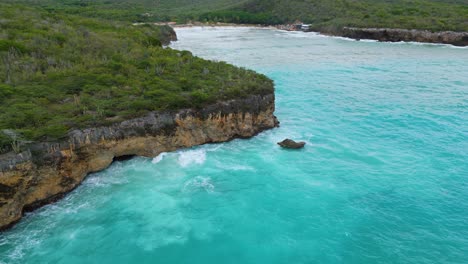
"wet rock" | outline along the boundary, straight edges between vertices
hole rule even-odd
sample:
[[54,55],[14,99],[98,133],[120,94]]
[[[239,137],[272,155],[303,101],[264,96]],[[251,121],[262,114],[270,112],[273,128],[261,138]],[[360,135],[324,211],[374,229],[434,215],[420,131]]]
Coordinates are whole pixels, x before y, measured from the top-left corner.
[[286,139],[282,141],[277,143],[279,145],[284,148],[295,149],[303,148],[304,147],[306,143],[301,141],[302,142],[297,142],[293,140],[289,139]]

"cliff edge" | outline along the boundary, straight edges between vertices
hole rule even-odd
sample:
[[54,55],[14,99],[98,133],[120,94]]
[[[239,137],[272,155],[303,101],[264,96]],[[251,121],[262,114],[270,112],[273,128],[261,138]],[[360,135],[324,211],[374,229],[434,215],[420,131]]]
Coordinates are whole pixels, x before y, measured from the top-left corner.
[[224,142],[236,138],[247,138],[253,136],[262,131],[278,126],[278,121],[274,115],[275,105],[274,93],[265,95],[252,95],[246,98],[220,102],[205,107],[201,109],[187,109],[175,111],[152,112],[142,117],[129,120],[109,126],[70,131],[65,140],[54,142],[42,142],[31,145],[24,151],[20,153],[7,153],[0,156],[0,230],[9,227],[21,219],[23,213],[55,201],[78,186],[89,173],[100,171],[106,168],[118,157],[135,155],[153,157],[163,152],[214,142]]

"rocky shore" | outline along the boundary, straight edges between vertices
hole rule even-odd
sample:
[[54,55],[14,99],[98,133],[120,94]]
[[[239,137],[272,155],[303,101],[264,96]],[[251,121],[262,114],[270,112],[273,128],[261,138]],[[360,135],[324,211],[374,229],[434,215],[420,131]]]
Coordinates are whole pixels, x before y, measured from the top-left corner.
[[100,171],[108,167],[116,159],[135,155],[153,157],[160,153],[213,142],[223,142],[238,138],[246,138],[251,137],[262,131],[278,126],[278,121],[274,115],[275,105],[274,93],[266,95],[253,95],[246,98],[221,102],[207,106],[202,109],[185,109],[177,111],[152,112],[143,117],[129,120],[106,127],[98,127],[71,131],[65,139],[59,142],[43,142],[30,145],[21,153],[9,153],[0,155],[0,230],[8,228],[21,219],[23,213],[55,201],[78,186],[89,173]]
[[299,29],[298,24],[288,24],[271,26],[256,24],[243,24],[221,23],[207,23],[196,22],[189,24],[170,24],[170,26],[175,28],[180,27],[191,27],[195,26],[216,27],[247,27],[268,28],[291,31],[318,32],[325,35],[337,36],[350,38],[358,40],[363,39],[370,39],[385,42],[401,42],[399,41],[410,42],[434,43],[443,44],[450,44],[456,46],[468,46],[468,32],[455,32],[451,31],[433,32],[427,30],[379,28],[367,28],[345,27],[340,30],[323,29],[323,30],[312,27],[307,30]]
[[425,30],[390,29],[386,28],[360,28],[346,27],[336,35],[356,39],[371,39],[381,41],[395,42],[406,41],[410,41],[430,43],[434,43],[449,44],[457,46],[468,46],[468,32],[454,32],[450,31],[436,32],[432,32]]

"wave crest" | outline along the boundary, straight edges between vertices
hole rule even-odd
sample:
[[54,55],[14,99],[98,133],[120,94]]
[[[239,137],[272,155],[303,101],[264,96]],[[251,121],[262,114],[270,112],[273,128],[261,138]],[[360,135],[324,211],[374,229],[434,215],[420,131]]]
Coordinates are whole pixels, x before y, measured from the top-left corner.
[[152,163],[155,164],[159,163],[168,153],[167,152],[163,152],[161,153],[155,157],[153,158]]

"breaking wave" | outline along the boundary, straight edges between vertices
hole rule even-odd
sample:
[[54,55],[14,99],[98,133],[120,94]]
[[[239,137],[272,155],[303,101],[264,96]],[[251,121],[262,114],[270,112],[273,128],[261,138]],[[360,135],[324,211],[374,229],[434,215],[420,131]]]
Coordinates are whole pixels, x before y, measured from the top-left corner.
[[155,157],[153,158],[152,163],[155,164],[156,164],[162,161],[162,159],[169,153],[165,152],[163,152],[161,153]]
[[178,162],[180,166],[185,167],[186,167],[192,164],[202,164],[205,162],[206,158],[206,150],[202,149],[195,149],[193,150],[180,151],[179,153]]

